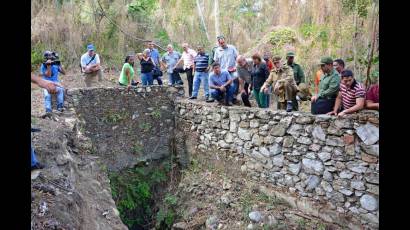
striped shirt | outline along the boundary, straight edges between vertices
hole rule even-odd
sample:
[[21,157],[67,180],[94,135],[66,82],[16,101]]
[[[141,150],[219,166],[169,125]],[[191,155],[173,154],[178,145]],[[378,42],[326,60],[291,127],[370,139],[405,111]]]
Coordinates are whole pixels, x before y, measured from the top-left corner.
[[348,87],[343,84],[340,84],[340,93],[341,93],[343,109],[348,109],[356,105],[356,99],[359,98],[365,98],[365,94],[366,94],[365,90],[362,84],[358,82],[356,82],[355,86],[352,88]]
[[203,72],[207,69],[209,60],[209,55],[206,53],[202,54],[198,53],[194,60],[195,66],[195,71],[198,72]]
[[191,49],[188,48],[188,52],[183,51],[182,55],[183,63],[184,61],[183,70],[191,68],[194,62],[194,59],[197,54],[195,50]]

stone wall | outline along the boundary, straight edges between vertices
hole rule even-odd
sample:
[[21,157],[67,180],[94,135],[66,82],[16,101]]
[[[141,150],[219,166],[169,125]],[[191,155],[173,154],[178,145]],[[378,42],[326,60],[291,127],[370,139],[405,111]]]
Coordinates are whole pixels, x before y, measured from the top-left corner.
[[177,122],[184,123],[191,125],[191,131],[198,135],[197,150],[210,152],[215,151],[226,151],[233,155],[238,155],[244,158],[244,163],[241,168],[242,172],[253,180],[272,184],[285,193],[314,205],[312,213],[328,221],[336,222],[344,226],[355,229],[360,229],[363,225],[377,230],[379,215],[378,205],[379,187],[379,120],[377,112],[365,111],[345,118],[323,115],[316,116],[305,113],[277,111],[256,108],[232,107],[224,107],[207,104],[193,103],[182,100],[176,101]]
[[174,136],[174,113],[175,109],[174,102],[177,97],[184,94],[183,88],[159,87],[154,86],[152,87],[137,87],[127,92],[125,88],[99,88],[77,89],[69,90],[67,100],[69,104],[69,109],[74,111],[75,129],[77,136],[75,145],[90,153],[98,156],[105,160],[108,168],[114,170],[131,167],[139,163],[163,158],[168,156],[172,153],[175,140]]

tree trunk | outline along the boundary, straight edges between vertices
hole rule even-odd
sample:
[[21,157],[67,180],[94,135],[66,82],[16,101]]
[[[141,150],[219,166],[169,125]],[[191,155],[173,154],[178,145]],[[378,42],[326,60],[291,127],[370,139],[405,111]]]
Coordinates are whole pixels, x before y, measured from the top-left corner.
[[219,20],[219,0],[214,0],[214,8],[215,24],[215,33],[216,33],[215,37],[220,35]]
[[368,60],[368,64],[367,68],[365,86],[367,90],[371,82],[370,79],[370,73],[372,62],[375,44],[376,37],[377,31],[378,20],[378,16],[376,13],[376,7],[374,4],[373,9],[373,14],[372,27],[373,31],[372,35],[370,53],[369,51]]

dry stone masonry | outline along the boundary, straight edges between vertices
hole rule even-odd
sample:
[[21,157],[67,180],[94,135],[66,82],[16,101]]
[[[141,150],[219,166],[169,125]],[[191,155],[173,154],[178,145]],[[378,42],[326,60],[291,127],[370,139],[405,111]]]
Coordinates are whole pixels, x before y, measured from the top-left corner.
[[[325,115],[314,115],[297,112],[291,113],[255,108],[233,107],[224,107],[187,102],[186,100],[181,100],[176,103],[178,122],[186,122],[191,124],[191,131],[197,133],[199,137],[197,148],[202,151],[225,151],[244,156],[245,162],[240,169],[254,180],[272,184],[286,193],[319,205],[322,209],[317,211],[322,218],[326,219],[326,209],[330,213],[336,213],[336,219],[341,218],[358,221],[356,227],[362,225],[375,229],[378,228],[379,213],[378,208],[379,186],[379,123],[378,113],[373,111],[366,111],[343,118]],[[327,220],[336,221],[334,214]]]

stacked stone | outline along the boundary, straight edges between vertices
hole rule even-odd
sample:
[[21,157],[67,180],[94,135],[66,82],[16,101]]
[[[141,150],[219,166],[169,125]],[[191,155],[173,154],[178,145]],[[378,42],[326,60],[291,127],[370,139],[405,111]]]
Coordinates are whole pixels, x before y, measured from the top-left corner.
[[199,136],[198,148],[208,152],[216,149],[230,151],[244,157],[246,163],[241,167],[242,171],[250,176],[254,180],[266,182],[285,189],[290,193],[308,198],[319,203],[327,203],[328,207],[344,215],[358,217],[363,224],[368,225],[372,228],[378,228],[379,164],[379,144],[378,112],[366,111],[343,118],[325,115],[316,116],[306,113],[263,110],[258,108],[228,107],[223,107],[189,103],[180,100],[176,104],[177,113],[180,119],[192,123],[191,130],[197,132]]

